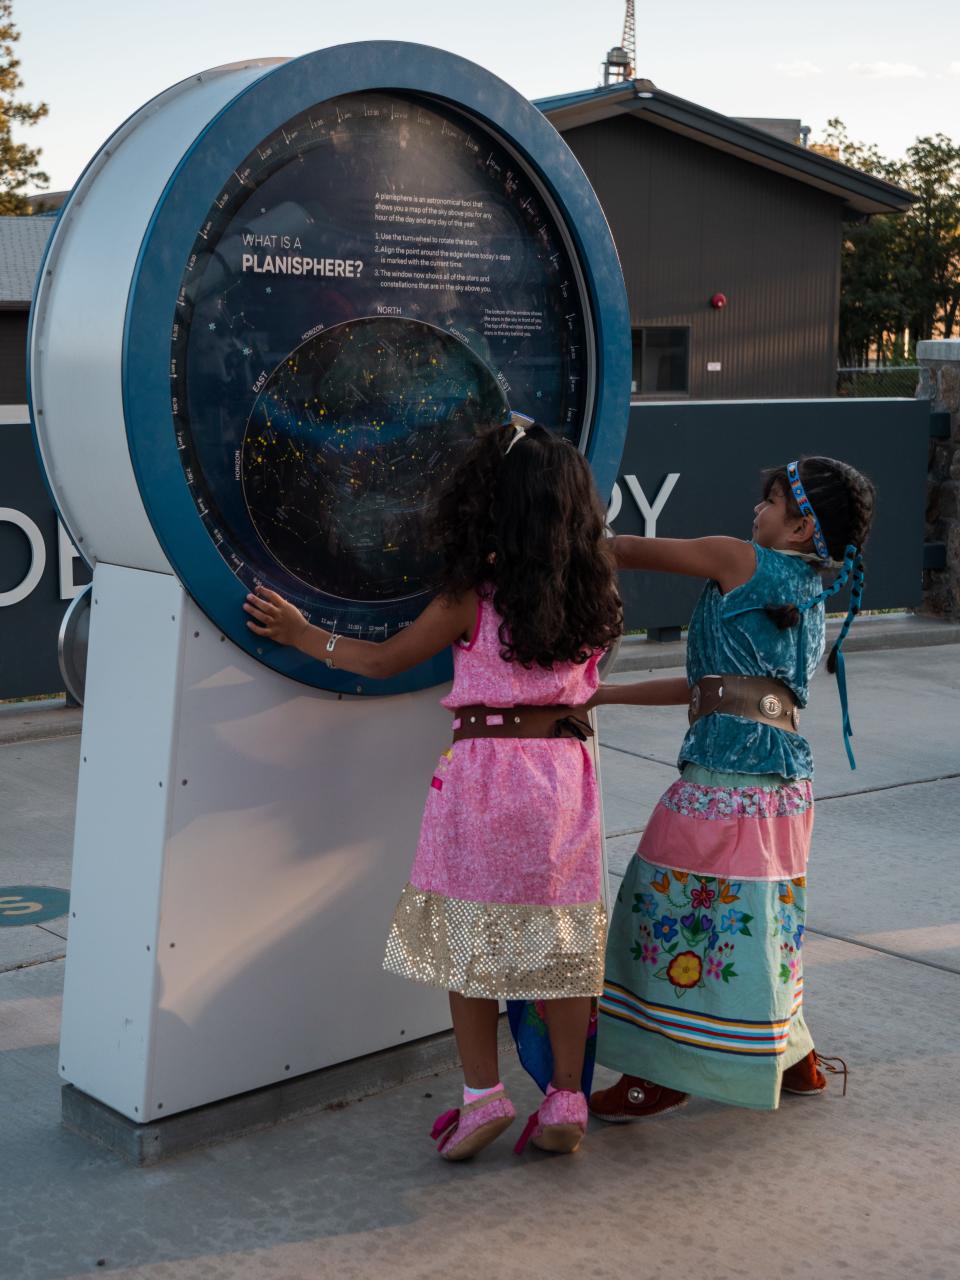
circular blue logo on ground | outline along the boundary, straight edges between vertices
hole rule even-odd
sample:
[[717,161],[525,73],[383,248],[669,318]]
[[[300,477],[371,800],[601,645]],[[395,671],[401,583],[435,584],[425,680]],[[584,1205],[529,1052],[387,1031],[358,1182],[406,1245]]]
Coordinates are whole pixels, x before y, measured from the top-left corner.
[[68,890],[47,886],[19,885],[15,886],[0,886],[0,927],[39,924],[62,917],[68,912],[70,896]]

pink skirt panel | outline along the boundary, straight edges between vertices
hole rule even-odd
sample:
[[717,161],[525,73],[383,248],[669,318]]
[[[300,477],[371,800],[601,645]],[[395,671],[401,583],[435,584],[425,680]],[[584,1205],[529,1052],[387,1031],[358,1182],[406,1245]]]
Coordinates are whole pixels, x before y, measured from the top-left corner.
[[601,833],[599,793],[591,755],[578,740],[564,739],[468,739],[458,742],[440,761],[428,792],[419,842],[409,882],[417,889],[467,901],[558,906],[596,903],[601,896]]
[[655,866],[685,871],[698,875],[737,880],[788,881],[806,874],[814,814],[813,807],[787,816],[694,817],[676,812],[661,801],[655,809],[640,841],[637,853]]

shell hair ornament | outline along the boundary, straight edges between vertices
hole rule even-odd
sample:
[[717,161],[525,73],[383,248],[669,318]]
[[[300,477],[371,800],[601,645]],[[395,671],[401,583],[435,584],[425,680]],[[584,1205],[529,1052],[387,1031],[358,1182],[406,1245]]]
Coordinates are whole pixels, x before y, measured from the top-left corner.
[[513,434],[504,453],[505,458],[514,447],[518,443],[524,438],[528,430],[536,422],[533,418],[516,412],[512,412],[506,426],[512,428]]

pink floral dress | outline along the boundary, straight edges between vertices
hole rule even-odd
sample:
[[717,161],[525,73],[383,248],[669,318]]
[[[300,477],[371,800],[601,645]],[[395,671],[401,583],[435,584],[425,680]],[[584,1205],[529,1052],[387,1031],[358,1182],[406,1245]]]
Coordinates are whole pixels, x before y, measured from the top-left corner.
[[[392,922],[383,966],[390,972],[472,997],[529,1000],[598,994],[602,989],[606,917],[601,895],[602,853],[599,791],[591,749],[574,737],[460,740],[441,756],[428,794],[415,861]],[[472,641],[454,646],[454,685],[442,704],[452,710],[475,703],[501,709],[521,704],[582,706],[598,687],[597,656],[583,664],[561,663],[551,669],[527,668],[500,658],[499,617],[489,598],[481,601]]]

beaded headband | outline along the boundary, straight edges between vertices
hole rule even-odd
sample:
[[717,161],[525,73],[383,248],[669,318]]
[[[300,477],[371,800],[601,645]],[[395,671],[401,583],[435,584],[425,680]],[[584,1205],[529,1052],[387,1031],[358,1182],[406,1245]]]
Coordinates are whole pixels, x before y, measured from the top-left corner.
[[787,464],[787,476],[791,491],[801,514],[810,517],[813,523],[813,540],[815,549],[819,557],[824,560],[830,560],[828,548],[819,521],[807,496],[799,474],[799,461],[793,461]]

